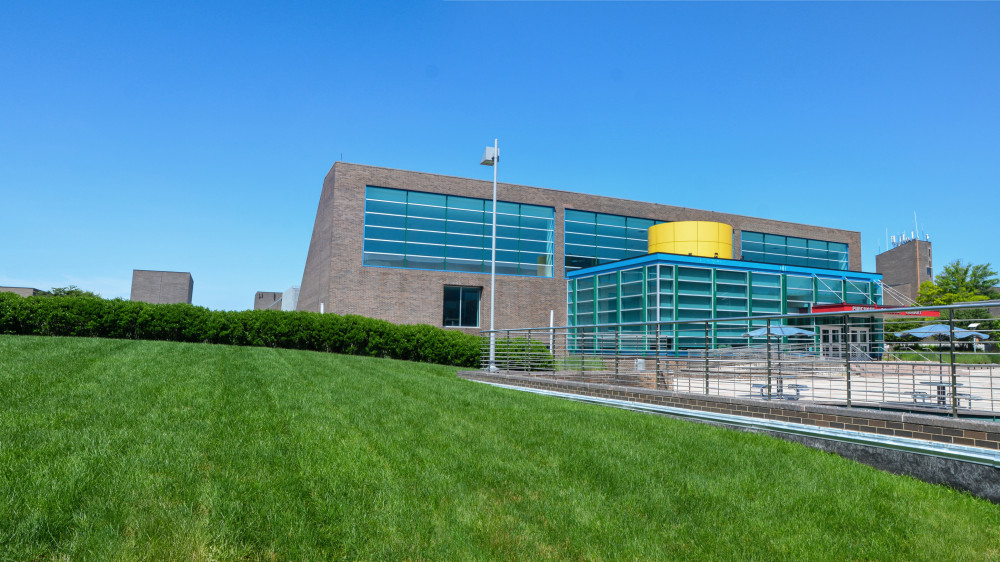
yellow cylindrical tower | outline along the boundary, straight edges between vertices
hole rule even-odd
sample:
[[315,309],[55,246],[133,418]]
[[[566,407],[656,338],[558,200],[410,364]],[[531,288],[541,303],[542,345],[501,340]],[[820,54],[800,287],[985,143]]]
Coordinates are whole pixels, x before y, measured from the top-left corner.
[[725,259],[733,259],[733,228],[729,225],[721,223],[708,221],[680,221],[659,224],[648,228],[648,253],[666,253]]

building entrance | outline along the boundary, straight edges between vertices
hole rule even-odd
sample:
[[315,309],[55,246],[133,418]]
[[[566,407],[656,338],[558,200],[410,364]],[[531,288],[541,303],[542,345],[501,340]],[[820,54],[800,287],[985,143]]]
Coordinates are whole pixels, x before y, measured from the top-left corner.
[[869,329],[864,327],[850,327],[850,346],[851,360],[860,361],[866,361],[870,360],[870,338]]
[[825,358],[839,358],[843,356],[843,331],[841,327],[837,326],[820,326],[820,346],[821,356]]

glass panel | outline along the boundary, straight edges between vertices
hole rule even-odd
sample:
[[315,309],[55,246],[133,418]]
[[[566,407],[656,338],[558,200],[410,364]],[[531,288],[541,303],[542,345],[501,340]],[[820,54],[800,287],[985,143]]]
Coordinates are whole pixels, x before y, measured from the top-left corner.
[[677,280],[692,281],[711,282],[712,271],[708,269],[681,267],[677,267]]
[[404,229],[406,222],[406,218],[402,216],[375,214],[365,214],[365,225],[390,227]]
[[643,269],[632,269],[630,270],[626,270],[621,272],[621,281],[623,285],[627,283],[631,283],[643,280]]
[[449,221],[464,222],[468,222],[475,223],[481,232],[484,225],[488,224],[492,227],[492,215],[485,214],[481,211],[477,211],[449,208],[447,211],[447,217]]
[[406,208],[405,204],[393,202],[387,202],[375,200],[366,201],[366,212],[373,213],[404,215],[406,214]]
[[405,261],[405,266],[409,268],[423,269],[444,270],[445,268],[445,261],[443,257],[429,256],[422,256],[407,254]]
[[445,246],[442,245],[407,242],[405,250],[407,255],[411,256],[415,255],[420,256],[425,256],[444,257],[445,253]]
[[479,323],[478,317],[479,311],[480,290],[477,288],[469,288],[467,287],[462,289],[462,294],[461,299],[462,303],[461,320],[461,325],[468,327],[477,327]]
[[[482,272],[483,251],[491,244],[489,236],[492,232],[492,202],[480,199],[367,186],[363,264],[461,271]],[[498,248],[509,253],[498,255],[498,273],[551,277],[554,254],[554,208],[509,202],[498,202],[497,226]],[[406,240],[403,249],[377,241],[400,242]],[[402,253],[402,259],[383,255]]]
[[404,257],[400,254],[382,254],[365,252],[363,256],[363,265],[390,267],[404,267]]
[[401,190],[368,186],[366,189],[366,198],[371,199],[388,201],[403,202],[405,203],[406,199],[406,190]]
[[797,308],[802,308],[814,302],[813,287],[813,278],[788,275],[786,278],[786,292],[788,304],[788,312],[798,312]]
[[444,232],[440,231],[432,231],[410,230],[407,234],[407,243],[418,243],[444,245],[446,241],[446,236]]
[[452,287],[444,286],[443,311],[443,326],[456,326],[460,324],[461,301],[461,287]]
[[446,210],[444,207],[434,206],[420,205],[409,203],[406,207],[407,214],[411,217],[416,217],[436,219],[446,219]]
[[492,226],[487,226],[480,223],[475,223],[452,221],[447,221],[446,227],[447,232],[451,233],[464,234],[485,235],[489,236],[492,232]]
[[453,209],[461,209],[473,211],[479,211],[480,216],[484,208],[484,200],[454,196],[448,196],[447,205],[449,209],[449,217],[454,212]]
[[741,232],[741,251],[745,260],[784,265],[845,270],[847,269],[847,244],[761,233]]
[[[473,260],[454,258],[449,256],[446,261],[446,270],[453,271],[475,272],[477,273],[487,271],[489,262],[485,262],[482,260]],[[484,263],[487,264],[485,270],[484,267]]]
[[404,242],[399,242],[376,240],[366,240],[364,243],[364,252],[370,252],[381,253],[400,254],[400,255],[404,253]]
[[648,227],[659,222],[655,220],[570,210],[566,210],[564,225],[566,250],[565,263],[567,272],[601,263],[607,263],[647,254]]
[[817,291],[816,302],[822,304],[831,304],[843,302],[843,281],[823,278],[817,278]]
[[366,226],[364,229],[364,237],[367,239],[374,239],[396,241],[404,241],[405,230],[370,226]]
[[448,258],[457,258],[471,260],[485,260],[489,263],[491,251],[475,247],[470,247],[450,246],[446,248]]

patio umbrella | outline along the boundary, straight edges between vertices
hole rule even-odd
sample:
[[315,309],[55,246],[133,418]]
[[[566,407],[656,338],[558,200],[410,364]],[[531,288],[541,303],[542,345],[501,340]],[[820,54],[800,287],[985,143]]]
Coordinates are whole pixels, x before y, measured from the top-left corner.
[[[895,337],[911,336],[922,339],[932,337],[948,337],[950,334],[950,329],[948,325],[940,324],[932,324],[901,332],[895,333]],[[954,332],[955,338],[962,339],[970,337],[977,337],[982,340],[989,339],[989,335],[974,331],[960,328],[954,328]]]
[[814,332],[794,327],[783,325],[771,325],[769,332],[767,327],[757,329],[744,334],[743,337],[752,337],[750,338],[770,336],[775,337],[798,336],[815,336]]
[[[951,330],[948,325],[940,324],[932,324],[923,326],[909,330],[895,333],[896,337],[912,336],[920,339],[933,338],[943,341],[950,337]],[[962,339],[970,337],[977,337],[982,340],[988,339],[989,335],[974,331],[960,328],[954,328],[954,336],[958,339]],[[940,345],[939,348],[939,363],[943,362],[941,355]]]

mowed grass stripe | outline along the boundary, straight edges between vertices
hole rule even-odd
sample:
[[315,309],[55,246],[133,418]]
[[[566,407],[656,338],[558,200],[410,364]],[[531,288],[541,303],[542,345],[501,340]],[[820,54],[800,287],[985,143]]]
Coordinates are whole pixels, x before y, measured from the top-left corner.
[[889,474],[801,446],[760,436],[490,387],[457,379],[453,367],[285,350],[152,342],[1,336],[0,341],[0,523],[3,558],[141,559],[493,558],[866,558],[871,559],[1000,558],[1000,507],[948,489]]

